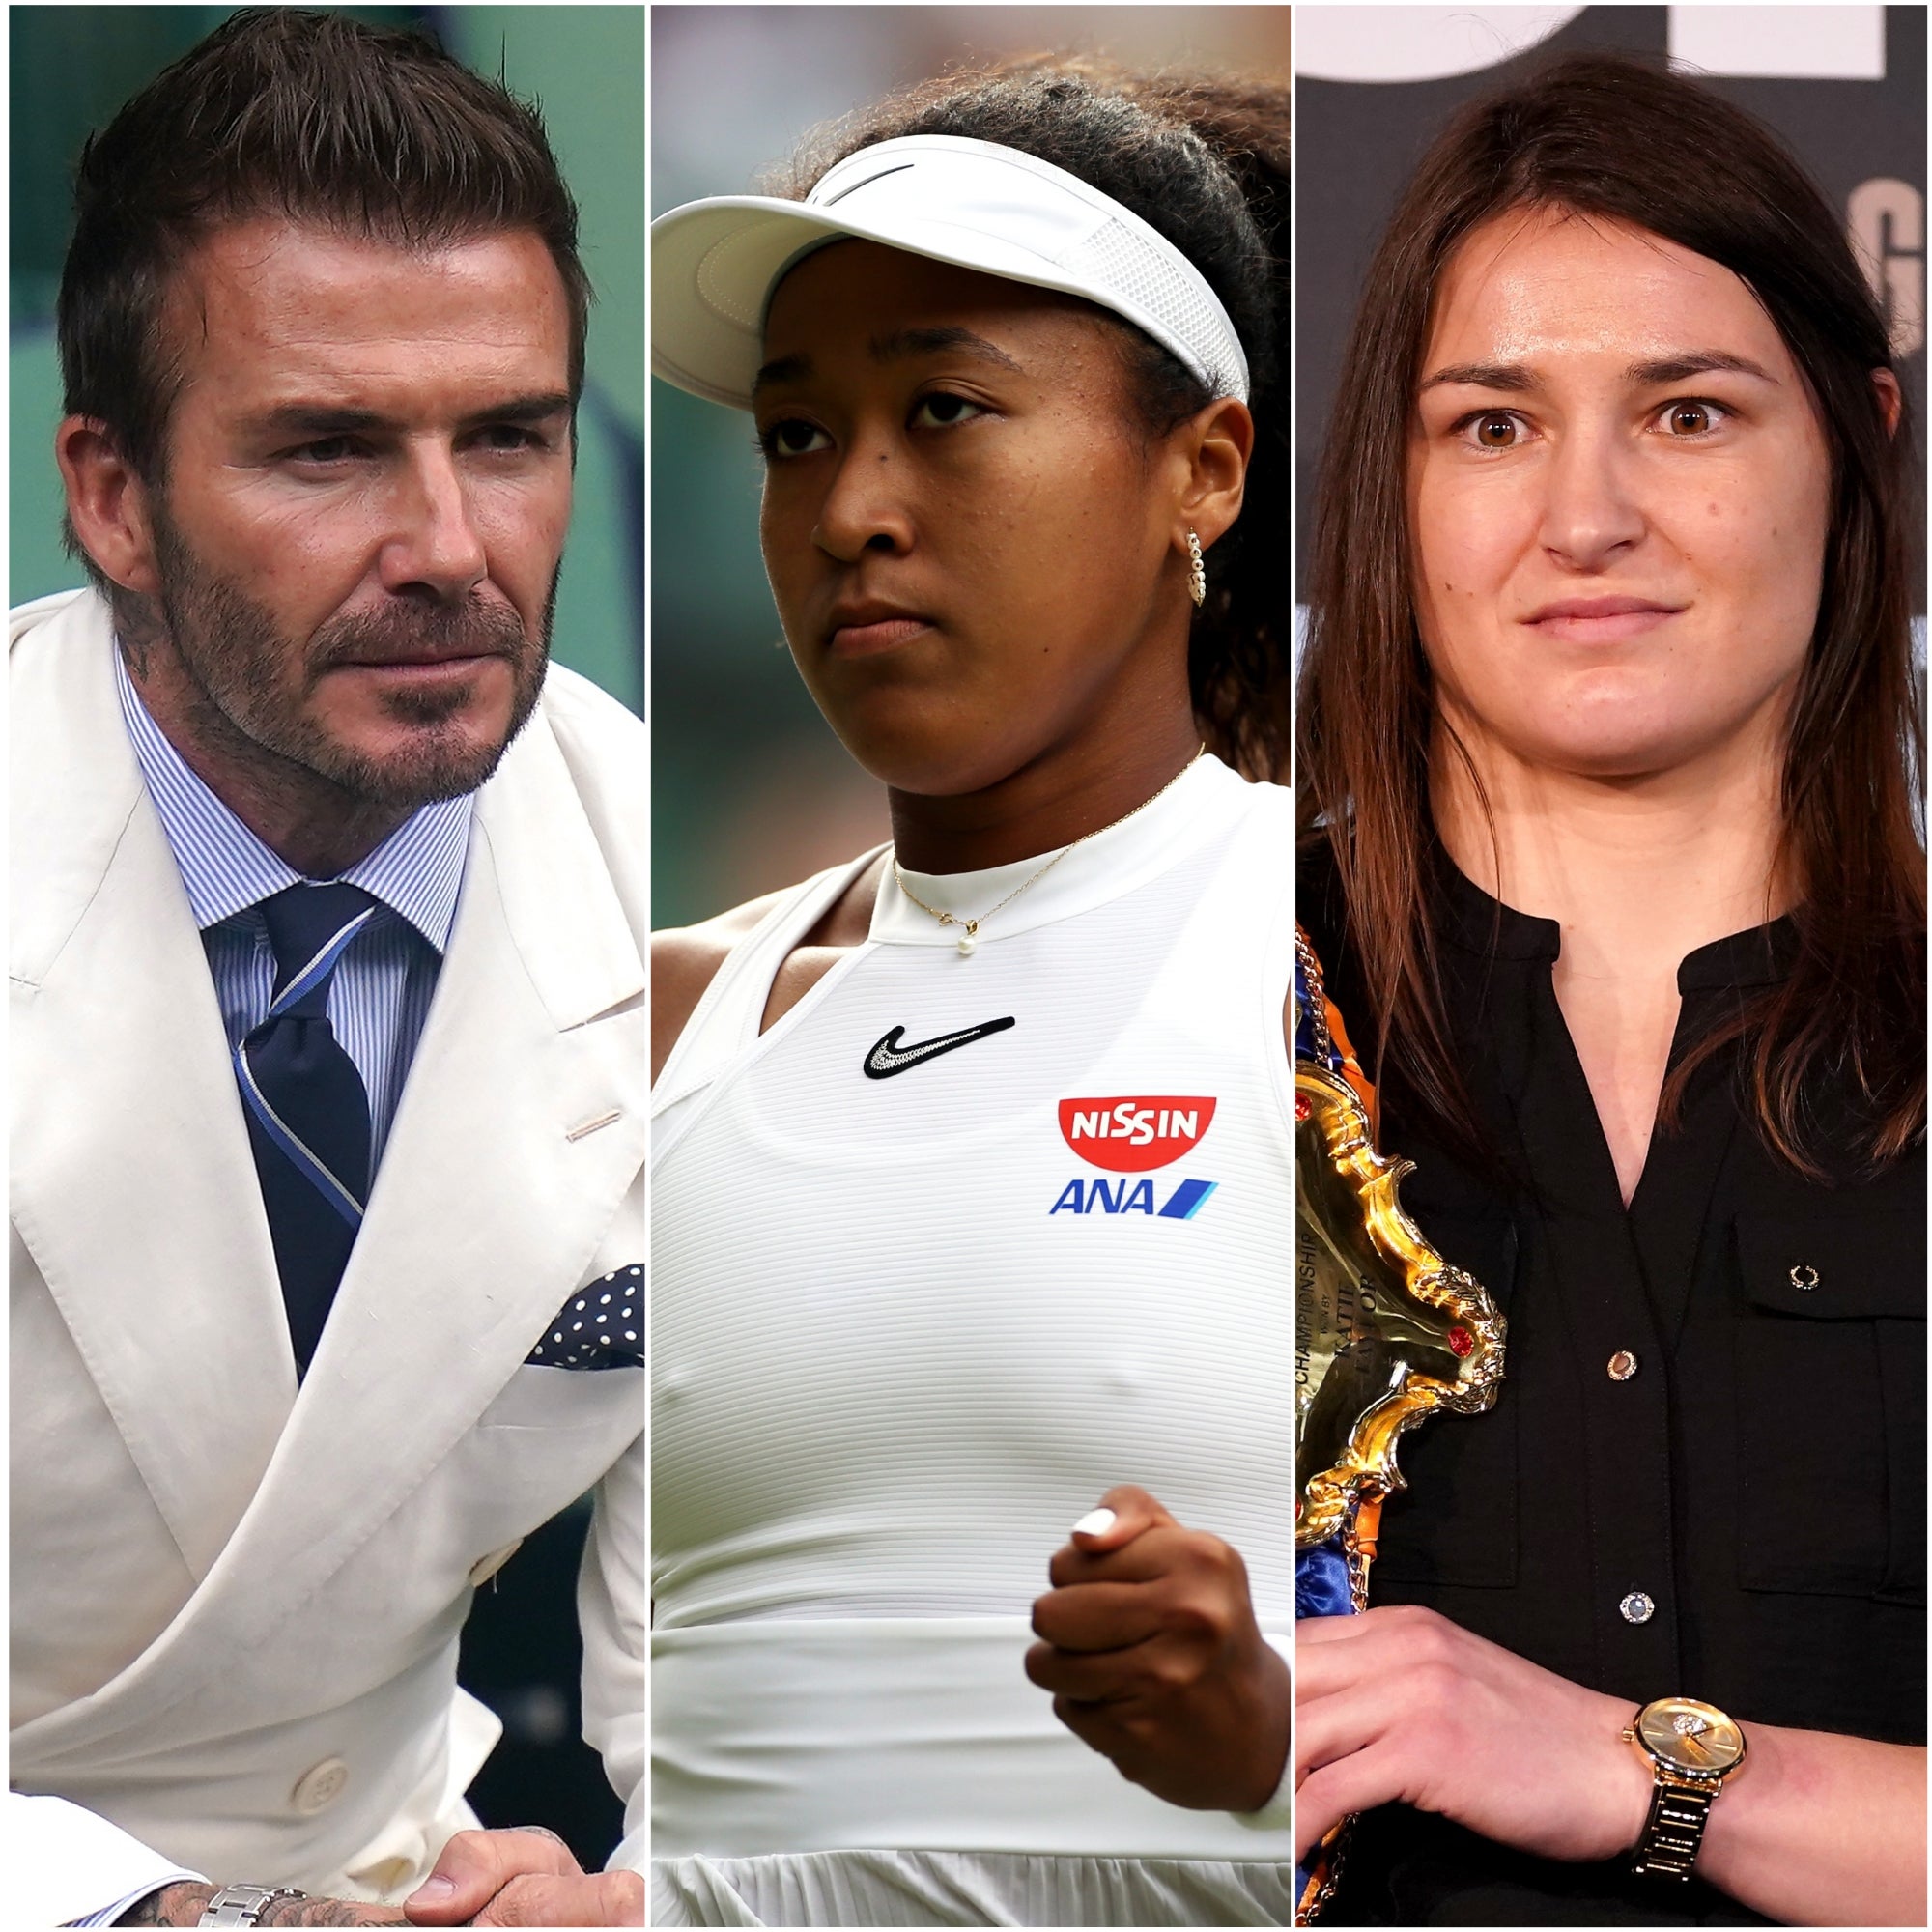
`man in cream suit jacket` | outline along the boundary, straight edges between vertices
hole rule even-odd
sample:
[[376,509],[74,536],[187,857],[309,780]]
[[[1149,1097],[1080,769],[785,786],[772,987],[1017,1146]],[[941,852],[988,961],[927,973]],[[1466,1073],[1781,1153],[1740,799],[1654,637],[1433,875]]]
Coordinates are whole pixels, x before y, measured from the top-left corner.
[[[462,1796],[498,1726],[455,1686],[456,1641],[472,1593],[535,1527],[594,1486],[640,1435],[646,1034],[645,734],[619,705],[544,660],[569,498],[585,298],[570,205],[533,115],[420,43],[317,14],[240,15],[150,87],[89,150],[61,308],[70,412],[57,443],[73,529],[97,587],[30,605],[13,617],[12,1800],[10,1922],[399,1923],[398,1903],[471,1818]],[[633,1875],[585,1878],[554,1842],[517,1833],[487,1844],[507,1878],[499,1923],[641,1923]],[[356,907],[298,971],[285,959],[276,907]],[[612,1629],[594,1531],[585,1580]]]

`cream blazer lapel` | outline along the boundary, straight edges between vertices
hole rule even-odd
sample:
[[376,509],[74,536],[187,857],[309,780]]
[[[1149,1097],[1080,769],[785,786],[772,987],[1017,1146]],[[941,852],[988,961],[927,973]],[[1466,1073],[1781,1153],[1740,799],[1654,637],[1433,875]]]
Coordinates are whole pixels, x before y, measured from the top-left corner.
[[[284,1442],[243,1532],[249,1560],[320,1581],[440,1462],[505,1385],[584,1273],[643,1160],[647,1120],[648,1050],[642,952],[552,731],[539,714],[480,799],[452,941],[364,1222]],[[279,1497],[328,1496],[328,1520],[289,1534]]]
[[[14,1221],[193,1577],[203,1578],[253,1497],[295,1400],[294,1371],[270,1237],[213,981],[178,869],[145,788],[117,706],[105,607],[86,593],[19,612],[10,644],[12,722],[12,1188]],[[102,1497],[102,1533],[111,1535],[116,1498]]]
[[155,1724],[298,1613],[315,1614],[317,1594],[477,1421],[577,1285],[642,1166],[647,1126],[648,1049],[642,949],[557,742],[540,713],[481,795],[451,943],[362,1228],[319,1348],[262,1483],[192,1602],[153,1646],[99,1691],[28,1726],[39,1760]]

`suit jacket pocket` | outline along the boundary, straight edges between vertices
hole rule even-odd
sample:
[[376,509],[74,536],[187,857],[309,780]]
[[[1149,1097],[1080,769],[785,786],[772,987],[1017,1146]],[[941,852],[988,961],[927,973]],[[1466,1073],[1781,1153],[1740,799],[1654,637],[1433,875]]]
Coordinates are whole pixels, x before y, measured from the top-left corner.
[[1832,1212],[1753,1219],[1738,1228],[1739,1304],[1734,1333],[1739,1447],[1739,1581],[1749,1589],[1925,1601],[1926,1509],[1925,1328],[1925,1240],[1922,1215]]
[[641,1365],[594,1374],[577,1373],[526,1363],[518,1368],[500,1392],[478,1418],[478,1428],[486,1431],[512,1429],[550,1431],[610,1426],[631,1415],[639,1431],[643,1427],[647,1381]]

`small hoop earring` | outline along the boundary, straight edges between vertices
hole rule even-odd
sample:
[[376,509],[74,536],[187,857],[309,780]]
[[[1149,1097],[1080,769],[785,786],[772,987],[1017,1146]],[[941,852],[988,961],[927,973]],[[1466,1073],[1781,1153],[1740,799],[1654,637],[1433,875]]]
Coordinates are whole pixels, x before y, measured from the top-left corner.
[[1190,526],[1187,531],[1187,544],[1189,558],[1189,592],[1193,605],[1198,609],[1205,605],[1207,584],[1203,551],[1197,532]]

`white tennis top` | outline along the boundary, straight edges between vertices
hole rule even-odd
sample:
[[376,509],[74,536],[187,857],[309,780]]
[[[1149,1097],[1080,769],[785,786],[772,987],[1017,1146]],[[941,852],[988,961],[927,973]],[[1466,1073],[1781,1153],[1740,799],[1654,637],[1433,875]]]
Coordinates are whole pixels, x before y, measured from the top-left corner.
[[[986,923],[971,957],[885,874],[868,936],[763,1036],[757,1027],[776,968],[867,861],[819,876],[788,895],[725,960],[660,1076],[653,1147],[653,1923],[1286,1923],[1291,1903],[1287,1831],[1168,1804],[1133,1786],[1059,1724],[1021,1666],[1049,1556],[1107,1487],[1132,1481],[1244,1553],[1263,1628],[1286,1651],[1292,1628],[1291,1082],[1282,1027],[1293,954],[1291,796],[1205,758],[1145,810],[1085,842]],[[975,917],[1040,867],[1038,859],[982,873],[907,879],[921,899]]]

